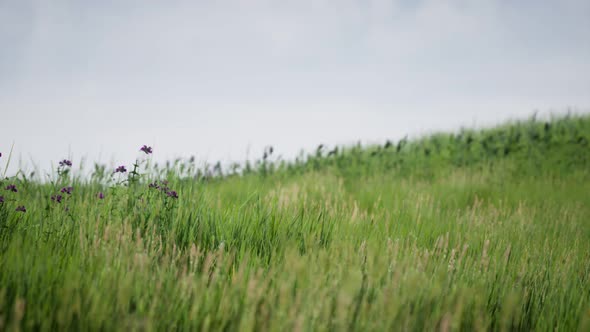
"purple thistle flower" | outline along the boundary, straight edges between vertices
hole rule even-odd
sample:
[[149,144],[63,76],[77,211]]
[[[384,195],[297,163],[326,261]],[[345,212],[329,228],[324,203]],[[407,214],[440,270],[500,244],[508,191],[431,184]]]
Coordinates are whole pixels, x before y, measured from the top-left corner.
[[173,198],[177,199],[178,197],[178,195],[176,191],[168,191],[167,194],[167,196]]
[[145,153],[146,154],[152,154],[153,150],[152,152],[152,147],[148,147],[147,145],[143,145],[140,150],[141,151]]
[[5,190],[8,190],[14,192],[18,192],[18,191],[15,185],[13,184],[7,186],[6,185]]
[[19,206],[14,210],[18,212],[24,212],[22,213],[26,212],[26,210],[25,206]]
[[158,182],[153,182],[155,183],[150,183],[148,186],[149,188],[160,189],[160,186],[156,183]]
[[103,198],[104,200],[104,194],[101,192],[98,193],[98,198],[102,200]]
[[72,193],[73,187],[65,187],[60,190],[62,191],[60,192],[65,193],[69,195]]
[[4,203],[4,197],[2,196],[0,196],[0,203]]
[[127,172],[127,170],[125,166],[120,166],[115,169],[115,173],[123,173]]
[[60,160],[59,164],[61,167],[65,167],[66,166],[70,167],[72,166],[72,162],[69,160],[65,159],[61,161]]
[[61,203],[63,196],[61,195],[53,195],[51,198],[51,200],[58,202],[56,203]]

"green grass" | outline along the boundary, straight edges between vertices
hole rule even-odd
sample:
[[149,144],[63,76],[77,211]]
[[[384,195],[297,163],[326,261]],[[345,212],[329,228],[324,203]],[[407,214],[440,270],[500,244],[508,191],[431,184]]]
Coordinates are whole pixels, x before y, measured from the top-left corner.
[[[92,178],[82,179],[65,170],[46,183],[21,176],[2,180],[0,211],[0,330],[274,330],[362,331],[369,330],[533,330],[590,331],[590,116],[565,116],[545,122],[532,119],[483,130],[470,130],[366,147],[357,146],[317,152],[293,162],[272,162],[272,153],[236,173],[217,168],[213,175],[180,161],[163,168],[152,167],[123,184],[116,185],[99,165]],[[179,196],[177,200],[147,186],[153,179],[166,179]],[[75,191],[60,204],[49,199],[62,187],[72,185]],[[3,188],[14,183],[19,190],[16,194]],[[20,204],[26,207],[27,213],[14,211]],[[102,190],[106,199],[96,198]]]

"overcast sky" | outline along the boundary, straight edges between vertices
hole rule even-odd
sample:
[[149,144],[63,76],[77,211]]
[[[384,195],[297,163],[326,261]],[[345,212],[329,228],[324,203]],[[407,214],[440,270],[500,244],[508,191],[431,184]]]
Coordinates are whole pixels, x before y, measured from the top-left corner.
[[86,158],[119,164],[132,162],[142,144],[153,145],[156,160],[195,155],[201,160],[244,160],[247,152],[258,157],[266,144],[288,157],[322,143],[330,145],[381,141],[465,126],[480,126],[530,116],[536,109],[542,113],[566,111],[569,106],[586,113],[590,108],[590,0],[481,0],[477,1],[457,0],[324,0],[134,1],[112,0],[94,1],[0,0],[0,148],[2,169],[12,142],[16,159],[30,165],[32,161],[45,169],[62,158]]

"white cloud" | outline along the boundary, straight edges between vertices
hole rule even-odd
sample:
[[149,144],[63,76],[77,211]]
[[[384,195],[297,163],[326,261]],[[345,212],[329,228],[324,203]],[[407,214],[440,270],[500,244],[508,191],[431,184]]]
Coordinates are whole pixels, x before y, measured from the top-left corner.
[[300,146],[404,136],[408,132],[468,124],[477,119],[486,122],[543,108],[590,107],[590,5],[587,1],[537,2],[438,0],[411,1],[303,0],[292,1],[246,0],[195,2],[104,1],[100,2],[0,0],[0,143],[16,140],[21,152],[40,160],[54,159],[71,145],[73,153],[95,153],[101,149],[122,156],[129,152],[125,146],[154,141],[172,155],[193,152],[206,154],[214,159],[230,154],[241,158],[249,141],[254,147],[278,141],[291,155]]

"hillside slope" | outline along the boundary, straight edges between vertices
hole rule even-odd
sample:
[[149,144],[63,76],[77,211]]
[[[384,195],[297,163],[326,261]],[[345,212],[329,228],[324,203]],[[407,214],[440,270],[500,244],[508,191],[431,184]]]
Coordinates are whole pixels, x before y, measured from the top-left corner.
[[319,149],[316,153],[293,162],[274,162],[270,150],[262,160],[233,173],[217,168],[218,178],[197,170],[190,162],[173,164],[168,168],[146,170],[141,158],[124,173],[114,173],[98,166],[92,179],[75,178],[67,165],[62,165],[50,184],[18,178],[2,179],[0,213],[0,330],[19,327],[26,330],[288,330],[586,330],[590,329],[590,116],[567,116],[546,122],[533,120],[512,123],[489,129],[436,134],[417,140],[390,142],[380,146]]

